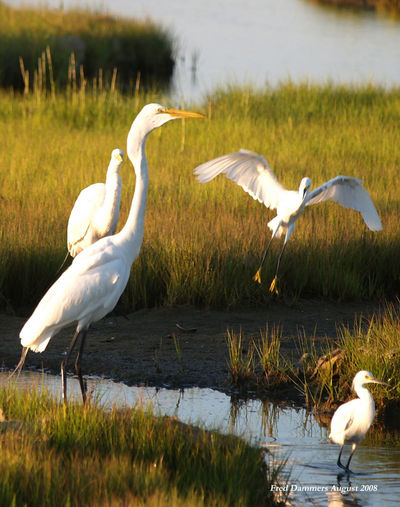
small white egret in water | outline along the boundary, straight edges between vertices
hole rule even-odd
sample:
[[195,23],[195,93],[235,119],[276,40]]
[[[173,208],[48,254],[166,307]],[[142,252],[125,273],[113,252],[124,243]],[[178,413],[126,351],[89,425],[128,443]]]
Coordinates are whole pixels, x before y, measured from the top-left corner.
[[114,149],[111,154],[111,157],[107,172],[105,183],[96,183],[89,186],[81,191],[74,205],[69,218],[67,230],[67,241],[68,251],[73,258],[87,247],[101,238],[115,233],[117,226],[120,208],[121,190],[122,184],[119,171],[123,161],[123,152],[119,149]]
[[28,349],[38,352],[44,351],[51,337],[65,327],[77,322],[75,332],[64,360],[61,365],[63,397],[65,403],[67,395],[67,386],[65,372],[70,355],[79,337],[81,341],[75,364],[75,368],[80,384],[83,400],[86,401],[86,390],[79,366],[89,325],[105,316],[114,308],[127,284],[132,263],[138,255],[142,244],[148,184],[149,179],[145,147],[147,135],[154,129],[173,119],[184,118],[203,118],[200,114],[187,111],[167,108],[157,104],[148,104],[142,109],[133,122],[127,138],[127,153],[134,167],[136,175],[136,186],[127,222],[119,233],[99,239],[76,256],[71,265],[48,290],[20,332],[21,343],[23,347],[21,358],[14,372],[21,371]]
[[382,230],[382,225],[375,207],[369,195],[362,185],[361,180],[357,178],[342,176],[335,177],[314,190],[310,191],[311,181],[308,177],[302,179],[298,191],[289,191],[284,188],[271,170],[267,161],[257,153],[242,149],[237,152],[221,156],[198,166],[194,171],[201,183],[208,182],[221,173],[239,185],[255,199],[269,208],[277,210],[277,216],[267,224],[272,233],[254,280],[261,283],[260,272],[274,236],[278,238],[284,233],[285,237],[284,243],[278,258],[275,275],[269,290],[277,292],[276,285],[279,266],[286,244],[294,230],[296,221],[306,206],[329,200],[335,201],[345,207],[351,208],[360,212],[367,226],[374,231]]
[[[363,440],[374,419],[375,413],[375,406],[373,398],[370,392],[365,386],[365,384],[372,383],[387,385],[388,384],[377,379],[369,371],[359,371],[355,376],[353,380],[352,386],[358,397],[338,407],[333,416],[331,422],[331,427],[329,437],[331,441],[341,446],[337,462],[337,465],[348,473],[352,473],[349,469],[350,462],[358,444]],[[352,444],[352,450],[345,467],[340,460],[342,453],[345,444]]]

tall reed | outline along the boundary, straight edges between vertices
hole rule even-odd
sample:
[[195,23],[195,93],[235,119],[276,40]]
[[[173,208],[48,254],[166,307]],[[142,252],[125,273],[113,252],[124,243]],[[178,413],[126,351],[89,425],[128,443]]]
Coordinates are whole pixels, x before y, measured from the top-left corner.
[[[378,233],[369,232],[358,213],[331,203],[324,203],[306,210],[298,222],[282,261],[279,281],[282,297],[290,301],[299,297],[321,297],[339,300],[391,297],[399,291],[400,255],[399,222],[400,198],[397,175],[400,164],[400,89],[385,90],[371,86],[353,88],[334,86],[295,85],[289,82],[278,87],[261,90],[234,88],[216,91],[204,105],[190,107],[208,112],[208,118],[201,122],[174,123],[151,134],[147,142],[150,182],[143,248],[134,266],[128,287],[121,301],[124,312],[145,306],[188,303],[217,307],[263,304],[271,300],[268,288],[281,244],[275,240],[262,274],[264,285],[255,284],[252,279],[270,233],[266,223],[275,215],[222,175],[203,186],[192,175],[193,167],[214,157],[243,147],[262,153],[286,188],[297,188],[302,177],[309,175],[315,187],[338,174],[361,177],[380,214],[384,230]],[[86,90],[43,97],[39,102],[32,92],[21,97],[0,93],[0,125],[3,140],[0,145],[1,177],[0,217],[2,225],[0,249],[0,298],[15,310],[35,305],[44,290],[52,281],[65,253],[65,234],[69,213],[80,190],[91,183],[104,180],[108,160],[113,147],[124,148],[130,124],[143,104],[150,101],[170,104],[168,97],[152,92],[126,97],[108,87],[102,90],[87,86]],[[123,189],[120,227],[125,223],[134,187],[134,172],[129,161],[122,168]]]

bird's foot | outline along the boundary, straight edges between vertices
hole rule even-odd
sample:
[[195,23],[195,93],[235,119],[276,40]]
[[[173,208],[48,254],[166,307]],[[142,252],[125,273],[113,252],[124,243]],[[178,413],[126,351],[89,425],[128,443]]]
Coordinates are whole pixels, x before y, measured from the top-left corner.
[[275,276],[271,283],[269,290],[272,293],[279,295],[279,292],[277,288],[277,277]]
[[261,274],[261,269],[258,269],[258,270],[254,276],[253,279],[254,281],[259,283],[260,285],[261,283],[261,279],[260,272]]

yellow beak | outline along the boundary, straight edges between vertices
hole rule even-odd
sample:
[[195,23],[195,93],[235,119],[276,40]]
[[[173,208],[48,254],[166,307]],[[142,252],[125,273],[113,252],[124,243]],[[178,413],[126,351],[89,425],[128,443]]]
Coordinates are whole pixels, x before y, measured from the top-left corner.
[[176,118],[204,118],[204,115],[199,113],[189,111],[170,108],[163,108],[162,112],[170,115]]
[[123,160],[122,156],[119,154],[118,154],[114,156],[116,157],[115,158],[120,162],[124,161]]

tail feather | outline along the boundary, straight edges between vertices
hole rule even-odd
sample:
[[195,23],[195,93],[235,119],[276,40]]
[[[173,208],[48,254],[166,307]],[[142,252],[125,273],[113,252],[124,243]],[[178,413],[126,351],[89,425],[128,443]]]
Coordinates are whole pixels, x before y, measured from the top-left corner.
[[288,229],[287,227],[283,225],[279,225],[281,219],[277,216],[274,218],[267,224],[273,234],[275,230],[278,226],[280,226],[279,227],[275,235],[276,238],[281,238],[282,234],[286,234],[286,233]]
[[34,314],[25,324],[20,333],[21,345],[28,348],[35,352],[43,352],[47,346],[50,339],[54,333],[54,328],[52,327],[38,328],[35,324]]
[[47,333],[43,336],[42,334],[33,341],[32,342],[30,336],[26,336],[22,334],[22,331],[20,335],[21,341],[21,346],[26,347],[34,352],[43,352],[46,348],[51,337],[51,334]]

